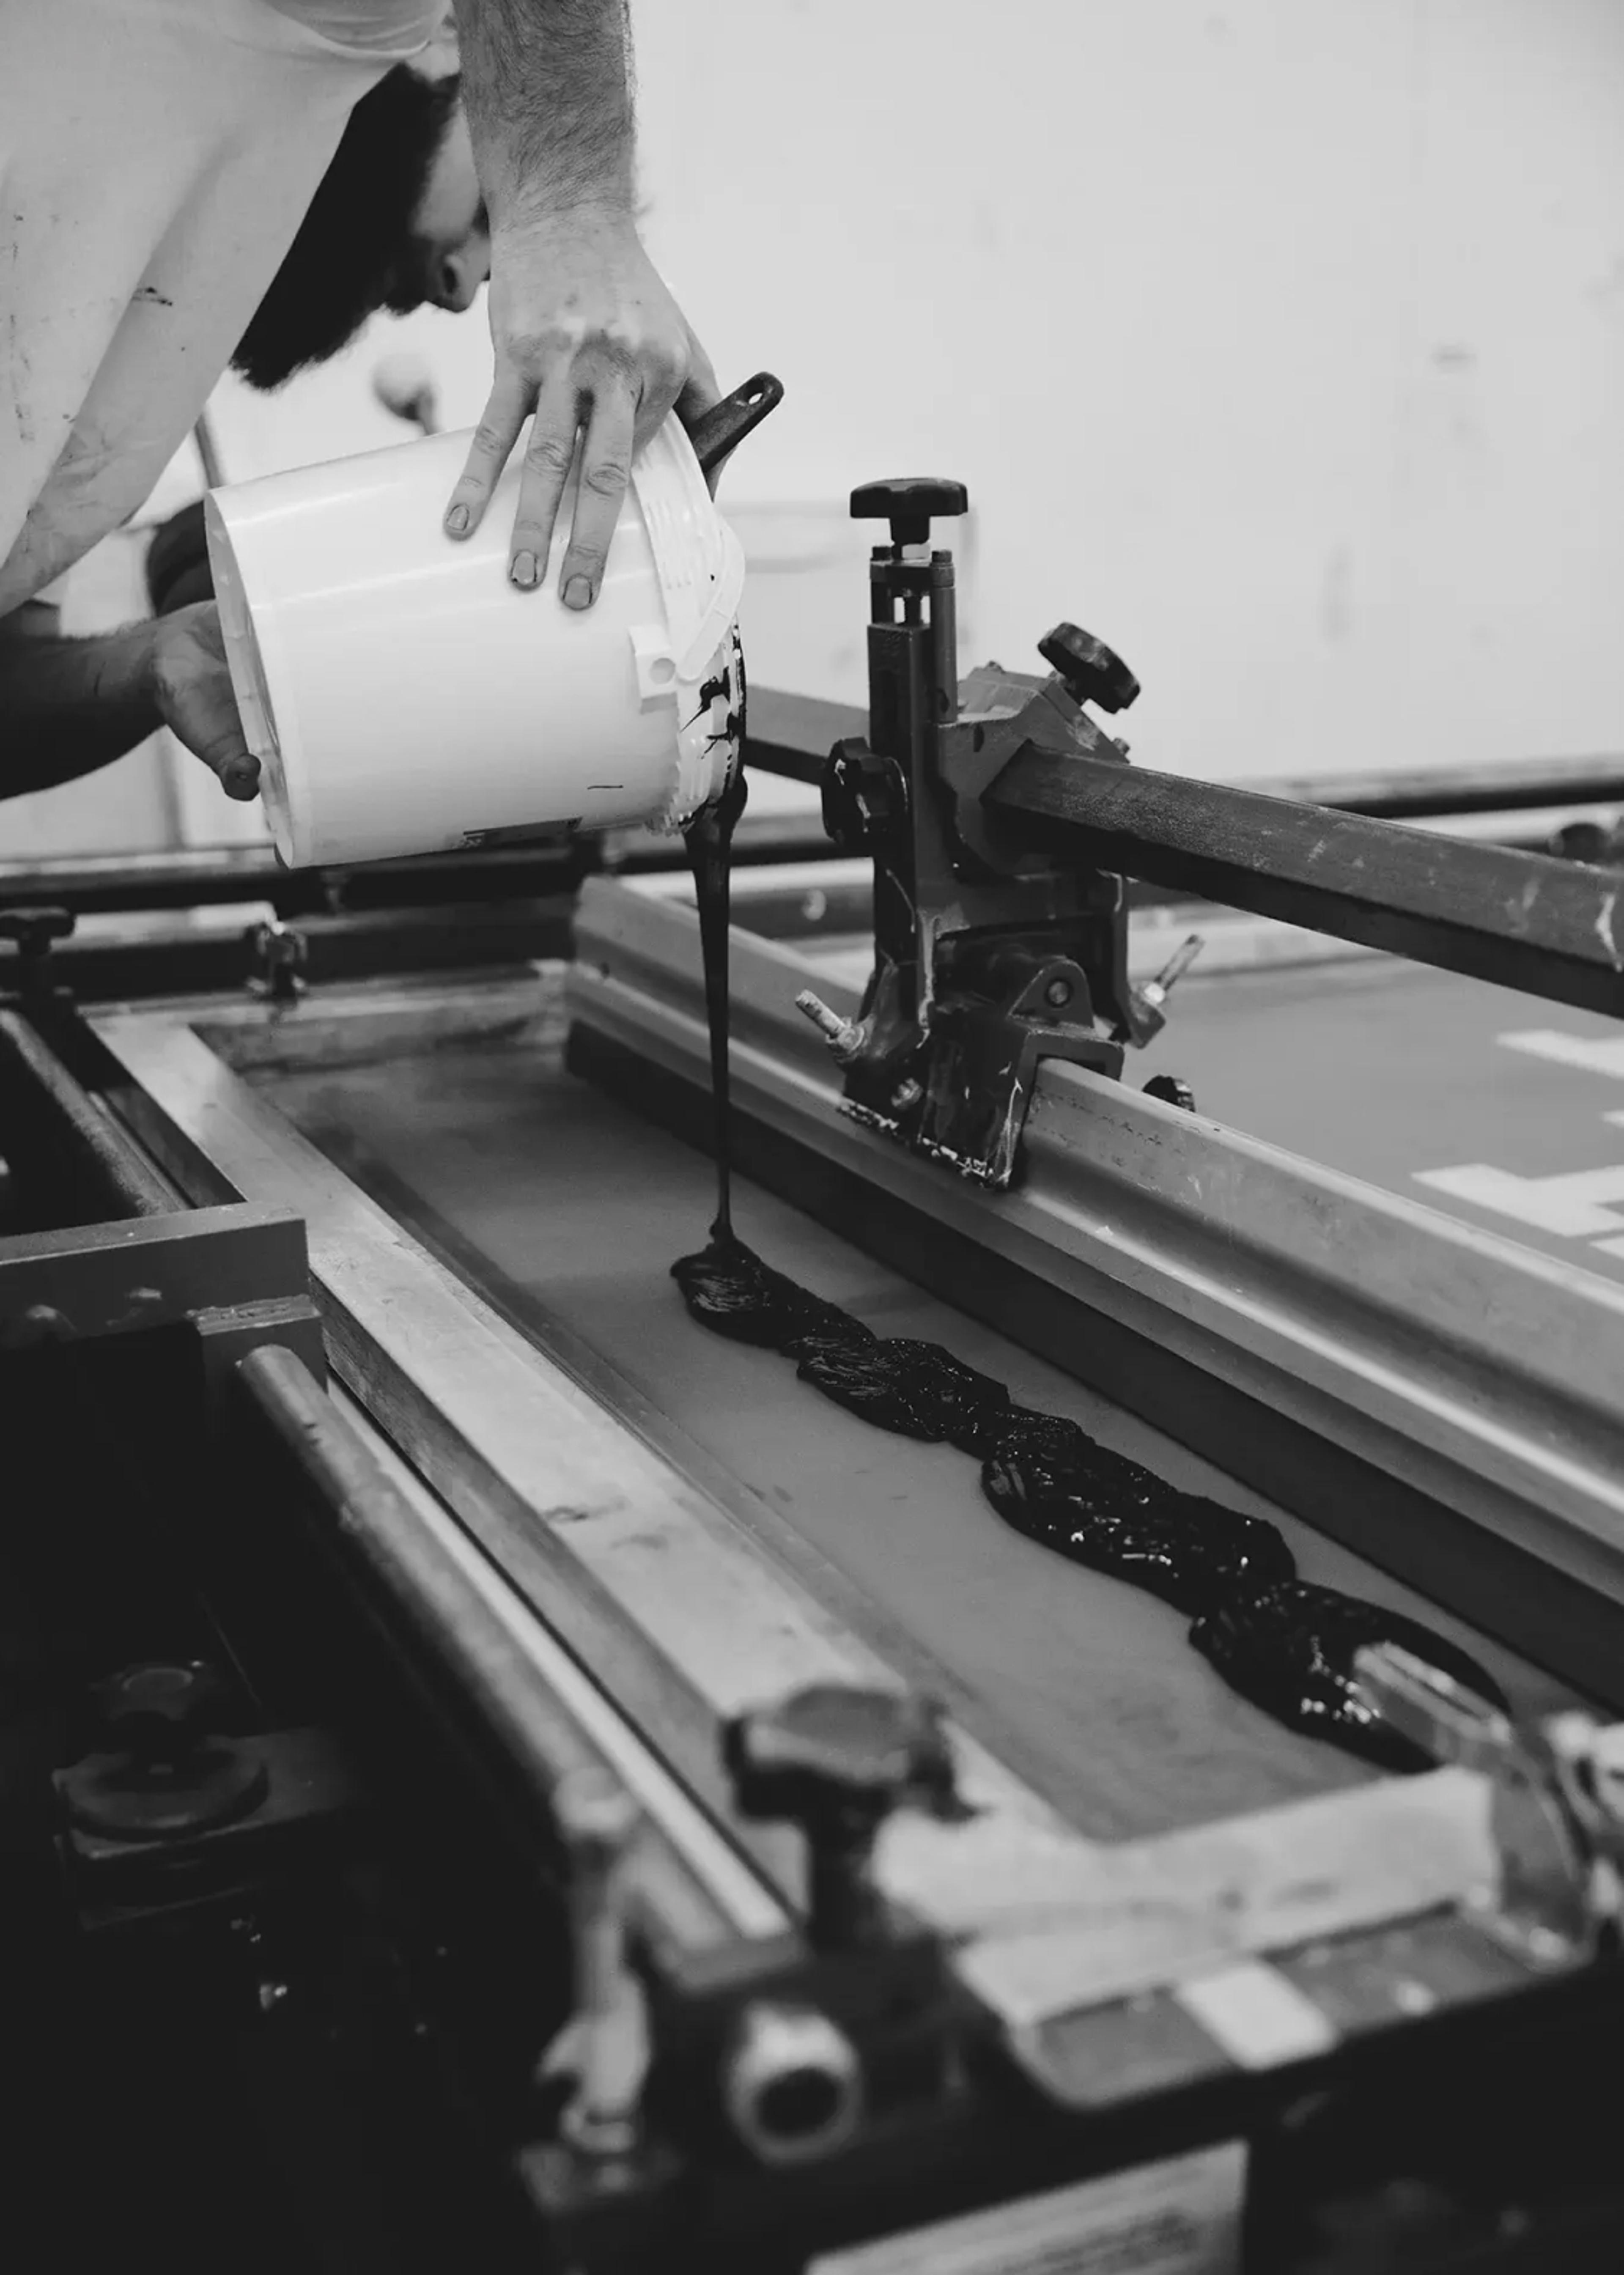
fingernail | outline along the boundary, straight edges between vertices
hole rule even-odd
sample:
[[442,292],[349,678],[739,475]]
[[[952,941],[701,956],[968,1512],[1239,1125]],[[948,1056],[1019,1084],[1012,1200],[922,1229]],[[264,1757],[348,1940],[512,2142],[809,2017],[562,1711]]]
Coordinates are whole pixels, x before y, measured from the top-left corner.
[[525,550],[513,557],[510,572],[511,580],[515,585],[526,589],[533,588],[538,581],[537,563],[535,554]]
[[446,517],[445,526],[449,533],[457,536],[464,535],[468,530],[470,520],[469,509],[465,505],[456,505],[449,510]]
[[578,574],[570,579],[563,590],[563,598],[565,605],[573,609],[585,610],[592,605],[593,595],[590,578]]

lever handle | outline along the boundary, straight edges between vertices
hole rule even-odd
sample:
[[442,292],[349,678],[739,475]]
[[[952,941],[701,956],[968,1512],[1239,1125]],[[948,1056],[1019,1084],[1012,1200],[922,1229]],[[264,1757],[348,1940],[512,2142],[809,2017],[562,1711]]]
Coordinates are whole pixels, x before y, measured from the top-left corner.
[[784,391],[781,381],[768,373],[759,373],[705,413],[690,431],[689,438],[701,469],[707,479],[730,453],[782,400]]

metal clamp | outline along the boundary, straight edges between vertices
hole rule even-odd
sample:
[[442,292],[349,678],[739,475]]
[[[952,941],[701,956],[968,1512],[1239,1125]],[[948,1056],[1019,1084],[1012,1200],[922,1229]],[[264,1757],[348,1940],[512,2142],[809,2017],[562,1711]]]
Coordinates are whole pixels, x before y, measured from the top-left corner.
[[252,926],[245,935],[251,958],[250,991],[279,1004],[291,1004],[298,1001],[306,983],[302,976],[308,959],[307,941],[301,932],[274,920]]
[[69,938],[75,929],[76,917],[71,910],[56,906],[0,908],[0,939],[13,942],[16,951],[15,969],[22,989],[31,994],[44,986],[49,971],[51,949],[57,941]]
[[1519,1725],[1439,1671],[1396,1646],[1385,1644],[1359,1651],[1355,1667],[1362,1688],[1386,1720],[1439,1762],[1479,1771],[1492,1784],[1491,1826],[1499,1874],[1471,1907],[1484,1927],[1530,1966],[1554,1971],[1589,1962],[1617,1939],[1624,1906],[1624,1725],[1599,1725],[1580,1712],[1563,1713],[1537,1724]]

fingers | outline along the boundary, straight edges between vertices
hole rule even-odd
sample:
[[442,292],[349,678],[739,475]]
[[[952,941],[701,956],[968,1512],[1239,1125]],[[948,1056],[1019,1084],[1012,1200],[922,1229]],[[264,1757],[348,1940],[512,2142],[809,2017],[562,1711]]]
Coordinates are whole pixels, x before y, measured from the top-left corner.
[[229,722],[200,717],[195,711],[185,722],[173,725],[178,738],[215,775],[227,796],[238,802],[250,802],[259,794],[260,769],[258,761],[249,753],[235,719]]
[[581,470],[573,526],[561,571],[561,595],[568,607],[590,608],[599,593],[610,546],[622,510],[634,450],[637,409],[631,377],[616,373],[596,389],[581,449]]
[[175,728],[182,740],[217,777],[229,797],[243,803],[258,796],[261,767],[247,749],[229,685],[224,691],[196,689],[186,706],[185,716]]
[[258,762],[249,757],[234,765],[230,770],[220,774],[220,780],[227,796],[236,802],[252,802],[259,796],[260,769]]
[[635,375],[634,383],[639,389],[637,400],[634,450],[639,451],[665,424],[688,381],[689,369],[685,357],[679,366],[663,359],[645,365]]
[[510,540],[509,573],[512,583],[525,590],[538,588],[546,579],[553,534],[562,495],[574,460],[580,415],[580,394],[566,366],[549,374],[540,393],[522,471],[517,507]]
[[534,387],[513,370],[499,368],[461,476],[452,493],[443,523],[448,534],[457,539],[466,538],[479,526],[530,411]]
[[690,337],[690,353],[670,357],[598,347],[560,355],[537,379],[523,377],[514,363],[500,368],[443,521],[448,535],[466,539],[480,526],[533,404],[509,551],[509,577],[517,587],[534,591],[546,582],[557,518],[582,434],[580,476],[573,526],[560,572],[560,595],[569,607],[588,608],[597,598],[635,455],[666,420],[681,391],[700,411],[720,398],[715,376],[702,349]]
[[175,736],[214,772],[229,797],[245,803],[258,795],[260,767],[246,744],[225,657],[223,633],[215,602],[189,605],[155,625],[154,688],[159,713]]

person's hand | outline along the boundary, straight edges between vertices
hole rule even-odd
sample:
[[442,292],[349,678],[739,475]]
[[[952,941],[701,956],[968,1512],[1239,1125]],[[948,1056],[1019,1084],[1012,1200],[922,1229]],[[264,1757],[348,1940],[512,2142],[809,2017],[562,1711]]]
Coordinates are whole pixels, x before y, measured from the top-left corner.
[[260,767],[247,749],[226,661],[223,635],[215,602],[198,602],[157,619],[151,626],[150,672],[153,697],[164,722],[183,744],[216,774],[228,796],[243,802],[258,795]]
[[493,238],[489,306],[495,362],[492,389],[462,477],[452,494],[444,525],[453,538],[465,537],[480,525],[526,417],[534,411],[510,548],[510,577],[524,589],[544,582],[559,505],[581,435],[581,472],[574,523],[558,579],[564,604],[584,609],[596,600],[635,455],[674,409],[690,425],[721,398],[714,372],[676,303],[651,265],[629,215],[578,211],[502,223]]

